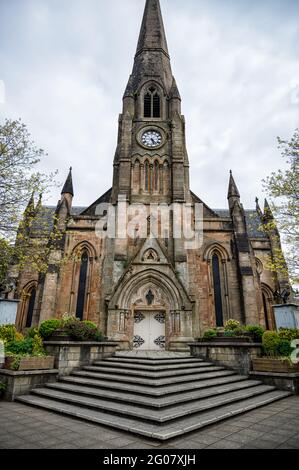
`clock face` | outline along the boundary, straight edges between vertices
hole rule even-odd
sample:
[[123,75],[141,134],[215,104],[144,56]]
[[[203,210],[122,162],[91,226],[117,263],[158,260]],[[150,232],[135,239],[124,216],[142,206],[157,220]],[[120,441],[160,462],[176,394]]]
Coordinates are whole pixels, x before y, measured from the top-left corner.
[[154,148],[160,146],[162,142],[162,138],[161,134],[157,131],[151,130],[144,132],[141,139],[143,145],[150,148]]

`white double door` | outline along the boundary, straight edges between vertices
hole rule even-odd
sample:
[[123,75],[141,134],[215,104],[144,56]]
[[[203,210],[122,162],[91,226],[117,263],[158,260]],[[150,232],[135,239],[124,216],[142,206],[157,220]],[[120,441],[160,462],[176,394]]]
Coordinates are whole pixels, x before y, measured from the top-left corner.
[[165,317],[166,319],[165,312],[161,311],[145,311],[141,310],[139,311],[135,311],[134,318],[134,333],[133,346],[135,350],[165,350]]

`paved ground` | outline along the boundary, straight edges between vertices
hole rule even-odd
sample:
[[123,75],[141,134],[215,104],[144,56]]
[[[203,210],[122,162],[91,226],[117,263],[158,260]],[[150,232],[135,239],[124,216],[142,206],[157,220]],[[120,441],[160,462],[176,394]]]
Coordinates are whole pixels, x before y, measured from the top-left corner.
[[20,403],[14,403],[0,402],[0,449],[36,449],[40,448],[91,449],[148,449],[152,448],[173,449],[235,449],[239,448],[262,449],[272,449],[276,448],[287,449],[299,449],[299,396],[293,396],[280,401],[223,422],[189,434],[182,438],[169,441],[163,444],[122,432],[100,426],[93,425],[39,409],[29,407]]

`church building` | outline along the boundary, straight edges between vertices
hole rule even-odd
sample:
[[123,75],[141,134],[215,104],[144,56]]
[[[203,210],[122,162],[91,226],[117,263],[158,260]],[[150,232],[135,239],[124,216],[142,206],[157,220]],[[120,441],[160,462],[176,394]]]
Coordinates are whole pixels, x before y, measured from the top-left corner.
[[[188,343],[199,337],[209,328],[224,325],[228,319],[235,319],[244,324],[259,324],[270,329],[275,328],[272,306],[275,292],[280,292],[288,286],[288,280],[284,274],[274,274],[267,269],[267,261],[279,244],[278,231],[266,232],[261,227],[274,217],[267,202],[262,211],[256,199],[256,210],[244,210],[240,193],[232,173],[228,177],[227,208],[222,210],[211,208],[189,188],[189,165],[185,134],[185,119],[181,112],[181,96],[173,74],[159,0],[147,0],[132,71],[123,96],[122,110],[118,123],[118,139],[113,164],[114,174],[111,188],[88,207],[81,207],[73,204],[74,193],[71,169],[64,186],[57,207],[47,207],[48,234],[39,240],[41,244],[48,245],[53,227],[53,216],[57,217],[58,227],[63,235],[58,243],[53,243],[46,272],[41,274],[29,266],[15,273],[16,290],[10,295],[21,300],[18,311],[17,324],[20,330],[38,324],[46,319],[59,318],[66,314],[96,323],[105,336],[120,343],[122,349],[183,351],[188,349]],[[32,214],[39,219],[43,206],[30,200]],[[191,243],[184,230],[181,236],[177,233],[184,223],[196,237]],[[130,234],[126,232],[122,220],[131,222]],[[143,214],[140,224],[134,216],[138,211]]]

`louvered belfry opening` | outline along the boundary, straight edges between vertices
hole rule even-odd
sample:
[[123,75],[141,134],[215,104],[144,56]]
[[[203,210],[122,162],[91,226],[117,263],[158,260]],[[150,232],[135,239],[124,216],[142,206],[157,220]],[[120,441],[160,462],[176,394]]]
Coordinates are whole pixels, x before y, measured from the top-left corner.
[[161,102],[159,94],[156,89],[157,88],[151,87],[150,87],[144,97],[144,117],[147,118],[160,118],[161,116]]

